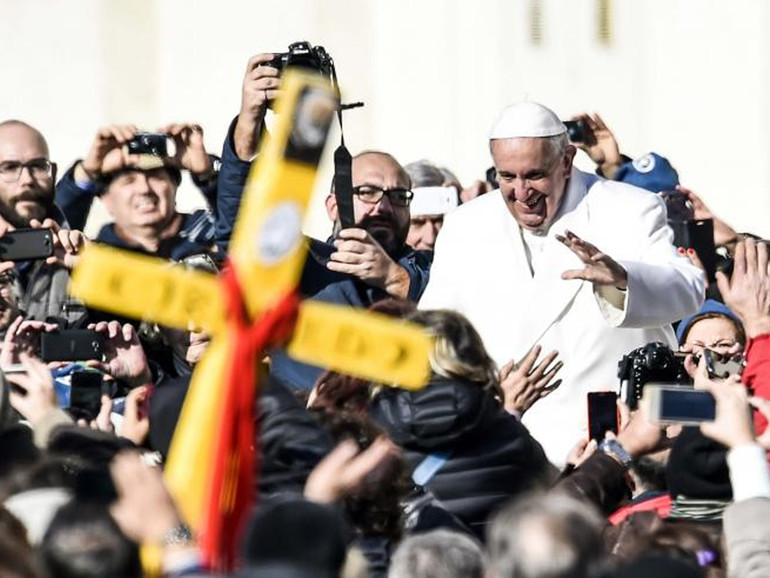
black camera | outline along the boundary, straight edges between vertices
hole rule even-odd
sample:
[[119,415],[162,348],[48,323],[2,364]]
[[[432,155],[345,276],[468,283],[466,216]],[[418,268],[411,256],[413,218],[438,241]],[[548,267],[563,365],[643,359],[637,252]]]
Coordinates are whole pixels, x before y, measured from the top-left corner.
[[316,72],[327,78],[332,79],[334,66],[332,59],[326,51],[324,47],[318,46],[313,47],[309,42],[303,41],[292,43],[289,47],[288,52],[275,54],[274,58],[269,62],[266,65],[282,71],[290,67],[299,68]]
[[167,135],[161,133],[141,132],[137,132],[134,138],[126,144],[129,154],[144,155],[150,155],[158,157],[168,157]]
[[622,358],[618,365],[618,376],[625,388],[623,400],[630,409],[636,409],[641,398],[644,386],[650,382],[675,383],[685,385],[690,384],[691,380],[684,367],[684,356],[678,355],[662,342],[652,342],[630,352]]
[[562,122],[566,126],[568,135],[570,142],[579,143],[585,142],[586,125],[584,120],[571,120]]

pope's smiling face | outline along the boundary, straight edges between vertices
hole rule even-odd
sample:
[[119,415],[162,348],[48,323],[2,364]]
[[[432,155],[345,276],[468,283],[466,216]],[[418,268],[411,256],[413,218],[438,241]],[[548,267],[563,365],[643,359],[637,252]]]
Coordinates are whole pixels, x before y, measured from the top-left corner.
[[576,150],[570,144],[562,154],[557,151],[549,138],[512,138],[491,140],[491,150],[498,177],[501,192],[509,210],[521,227],[530,230],[546,230],[554,220],[563,199]]

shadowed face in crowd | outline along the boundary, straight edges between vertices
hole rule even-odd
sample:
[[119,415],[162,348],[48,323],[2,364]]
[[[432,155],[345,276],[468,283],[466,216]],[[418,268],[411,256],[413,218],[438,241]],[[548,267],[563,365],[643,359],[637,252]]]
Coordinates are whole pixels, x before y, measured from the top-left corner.
[[443,224],[444,215],[437,214],[435,215],[421,215],[413,217],[410,221],[410,226],[406,242],[410,246],[416,250],[424,250],[433,251],[438,234]]
[[564,196],[568,179],[571,172],[575,148],[569,145],[564,153],[559,155],[548,138],[512,138],[491,140],[491,150],[498,177],[501,192],[509,210],[521,227],[530,230],[546,230],[554,220]]

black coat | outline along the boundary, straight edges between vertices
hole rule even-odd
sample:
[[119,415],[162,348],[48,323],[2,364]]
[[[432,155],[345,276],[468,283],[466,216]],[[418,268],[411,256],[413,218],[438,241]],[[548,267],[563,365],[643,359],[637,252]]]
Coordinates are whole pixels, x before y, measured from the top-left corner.
[[451,513],[469,526],[483,540],[484,527],[490,514],[505,501],[546,481],[551,468],[540,445],[517,419],[505,411],[492,393],[475,384],[436,378],[425,388],[417,392],[385,388],[373,401],[371,407],[372,416],[405,451],[405,457],[414,469],[429,455],[449,451],[449,458],[425,485]]

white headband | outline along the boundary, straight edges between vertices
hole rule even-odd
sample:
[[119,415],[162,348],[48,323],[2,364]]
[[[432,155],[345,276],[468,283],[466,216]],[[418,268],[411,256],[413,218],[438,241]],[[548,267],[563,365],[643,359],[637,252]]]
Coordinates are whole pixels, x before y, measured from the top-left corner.
[[412,189],[414,196],[410,204],[410,213],[411,217],[427,215],[442,215],[449,212],[458,206],[458,194],[456,188],[450,186],[448,187],[419,187]]

